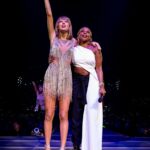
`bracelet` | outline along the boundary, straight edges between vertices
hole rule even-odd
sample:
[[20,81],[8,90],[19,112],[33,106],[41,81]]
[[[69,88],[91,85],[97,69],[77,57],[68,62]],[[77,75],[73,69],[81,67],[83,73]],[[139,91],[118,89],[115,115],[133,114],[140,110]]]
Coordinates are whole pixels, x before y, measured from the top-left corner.
[[104,82],[100,82],[99,85],[100,86],[104,86]]

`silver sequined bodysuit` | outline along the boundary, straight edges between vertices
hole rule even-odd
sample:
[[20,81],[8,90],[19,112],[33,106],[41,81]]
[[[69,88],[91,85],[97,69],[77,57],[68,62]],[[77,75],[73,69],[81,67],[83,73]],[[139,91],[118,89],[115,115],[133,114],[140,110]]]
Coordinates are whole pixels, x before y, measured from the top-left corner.
[[[55,57],[56,59],[57,60],[51,63],[50,63],[46,71],[44,78],[44,95],[47,96],[51,96],[58,97],[63,96],[61,97],[66,97],[66,96],[71,98],[72,94],[72,76],[70,62],[71,64],[72,54],[72,49],[74,46],[74,40],[66,40],[64,41],[57,38],[55,38],[51,49],[50,50],[50,55]],[[61,49],[64,44],[66,48],[65,51],[61,50],[60,47]]]

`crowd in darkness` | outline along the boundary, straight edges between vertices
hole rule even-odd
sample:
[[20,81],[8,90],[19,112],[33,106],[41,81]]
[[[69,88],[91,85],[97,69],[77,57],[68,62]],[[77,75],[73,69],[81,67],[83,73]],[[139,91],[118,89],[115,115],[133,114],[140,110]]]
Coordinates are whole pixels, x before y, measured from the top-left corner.
[[[149,98],[138,98],[134,97],[136,98],[129,97],[130,101],[128,108],[129,109],[124,109],[123,106],[118,107],[118,101],[120,101],[121,96],[120,98],[118,87],[118,81],[116,82],[110,82],[106,84],[107,90],[108,92],[105,98],[104,105],[104,128],[106,128],[131,136],[150,136],[150,127],[149,129],[150,121],[150,116],[147,112],[149,104]],[[0,136],[23,135],[28,135],[43,136],[43,112],[39,110],[39,111],[35,112],[34,110],[36,103],[36,96],[31,82],[26,82],[26,84],[22,83],[24,84],[17,86],[17,91],[18,95],[16,95],[16,99],[14,105],[13,103],[8,106],[6,101],[1,101],[0,114]],[[54,120],[54,127],[53,132],[58,131],[59,131],[59,128],[58,111],[56,107],[56,114]],[[41,133],[36,134],[33,130],[37,128],[38,128],[40,132]],[[15,103],[18,101],[18,104]],[[119,110],[121,109],[122,111]]]

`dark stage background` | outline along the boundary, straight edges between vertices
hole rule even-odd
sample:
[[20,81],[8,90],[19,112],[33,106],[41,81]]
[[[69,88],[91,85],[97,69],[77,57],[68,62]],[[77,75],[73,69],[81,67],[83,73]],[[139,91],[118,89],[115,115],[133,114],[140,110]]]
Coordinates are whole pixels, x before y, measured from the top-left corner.
[[[51,0],[51,3],[55,21],[60,15],[65,15],[71,18],[73,26],[73,32],[75,37],[79,27],[86,26],[90,27],[93,32],[93,39],[101,44],[104,61],[103,62],[104,78],[105,78],[107,94],[104,101],[105,125],[110,128],[117,129],[122,132],[126,130],[128,134],[132,129],[135,129],[132,134],[142,133],[138,130],[149,127],[150,113],[149,114],[150,99],[149,76],[148,72],[149,64],[149,57],[148,53],[149,49],[149,37],[148,33],[149,27],[148,25],[149,11],[145,2],[138,3],[138,1],[126,0],[94,0],[90,1],[80,0]],[[12,1],[1,2],[1,6],[4,10],[1,9],[1,53],[0,58],[1,72],[0,85],[1,89],[0,96],[1,115],[4,116],[8,110],[17,113],[25,109],[26,110],[31,109],[35,102],[35,96],[32,88],[31,81],[41,82],[43,80],[43,76],[48,65],[49,42],[48,38],[46,22],[46,17],[43,0],[18,0]],[[124,123],[129,122],[126,127],[122,127]],[[112,122],[118,122],[115,124]]]

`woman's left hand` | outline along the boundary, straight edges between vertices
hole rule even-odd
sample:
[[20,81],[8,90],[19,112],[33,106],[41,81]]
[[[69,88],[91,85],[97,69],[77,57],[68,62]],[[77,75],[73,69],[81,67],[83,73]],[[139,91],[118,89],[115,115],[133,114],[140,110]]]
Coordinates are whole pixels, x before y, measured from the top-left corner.
[[99,90],[101,96],[105,96],[106,92],[105,87],[103,86],[101,86]]

